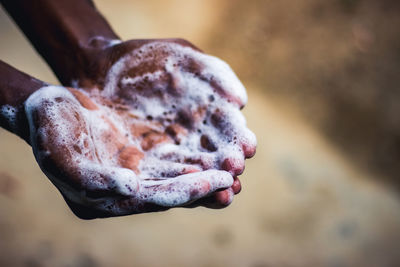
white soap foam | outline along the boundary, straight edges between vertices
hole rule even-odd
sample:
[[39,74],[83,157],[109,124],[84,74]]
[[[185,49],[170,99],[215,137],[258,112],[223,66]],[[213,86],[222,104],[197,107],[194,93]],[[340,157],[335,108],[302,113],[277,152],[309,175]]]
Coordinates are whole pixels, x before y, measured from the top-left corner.
[[13,132],[16,132],[18,128],[17,121],[17,117],[18,109],[10,105],[3,105],[2,107],[1,105],[0,112],[1,116],[6,119],[7,122]]
[[[247,101],[247,95],[244,87],[227,63],[216,57],[204,54],[189,47],[185,47],[178,44],[166,42],[159,42],[155,41],[145,45],[133,51],[128,55],[122,58],[113,65],[107,76],[105,89],[103,94],[110,97],[115,95],[117,89],[118,90],[117,84],[121,74],[127,69],[135,67],[142,63],[157,60],[162,63],[161,58],[166,59],[165,67],[166,71],[176,73],[177,69],[175,66],[180,66],[182,62],[187,61],[189,59],[193,60],[202,65],[201,75],[206,78],[215,82],[220,86],[236,97],[241,100],[243,106]],[[167,56],[157,54],[153,51],[159,51],[162,50]],[[155,75],[160,75],[159,71],[152,74]],[[145,75],[141,77],[147,77]]]
[[233,182],[232,178],[228,172],[216,170],[208,170],[201,173],[193,173],[182,175],[176,178],[162,180],[160,181],[146,181],[143,183],[147,186],[166,186],[173,184],[174,186],[164,194],[154,193],[153,195],[150,190],[150,196],[145,196],[153,203],[163,206],[172,207],[181,205],[205,196],[210,191],[214,191],[220,188],[231,186]]
[[[82,180],[82,187],[94,190],[98,188],[111,188],[124,195],[165,206],[181,205],[204,196],[201,181],[210,183],[210,192],[220,188],[226,188],[232,185],[234,173],[220,170],[224,160],[228,158],[245,160],[242,144],[256,145],[255,135],[246,128],[246,121],[239,109],[247,100],[245,89],[226,63],[218,59],[180,45],[162,42],[154,42],[140,47],[121,59],[112,66],[106,78],[106,83],[103,91],[92,90],[89,96],[85,90],[79,91],[93,100],[99,108],[95,110],[89,110],[83,107],[66,88],[54,86],[45,87],[32,94],[25,104],[25,109],[30,125],[33,149],[37,159],[40,164],[44,156],[49,156],[49,151],[38,151],[36,144],[37,135],[45,141],[50,130],[55,134],[56,144],[68,147],[77,146],[77,150],[69,149],[72,159],[71,163],[78,169]],[[149,118],[158,125],[153,127],[164,133],[169,126],[179,122],[186,127],[186,133],[179,135],[179,143],[161,143],[146,151],[141,148],[140,140],[132,134],[130,127],[138,123],[148,123]],[[109,143],[114,141],[115,136],[104,137],[111,129],[110,121],[122,138],[124,144],[138,148],[144,156],[139,163],[137,172],[121,167],[118,158],[118,152],[110,154]],[[138,66],[144,62],[155,62],[159,65],[154,72],[131,77],[126,74],[127,70]],[[118,208],[117,199],[100,201],[92,199],[98,208],[111,210],[120,214],[128,211]],[[122,94],[125,98],[123,103],[128,110],[124,115],[118,114],[116,107],[105,104],[104,99],[114,100]],[[35,125],[33,114],[37,110],[50,121],[51,125]],[[189,58],[201,65],[201,74],[191,73],[185,64]],[[136,90],[138,84],[150,84],[155,85],[144,93]],[[80,123],[68,121],[77,113],[82,118]],[[173,82],[172,90],[170,82],[159,81],[168,74]],[[193,168],[204,172],[199,173],[183,174]],[[169,190],[154,190],[154,186],[168,186]],[[81,195],[73,201],[87,201],[88,197]],[[228,100],[227,94],[239,100],[240,104]],[[77,136],[74,132],[78,123],[82,130]],[[209,83],[216,83],[224,92],[220,92]],[[103,183],[105,177],[109,184]],[[65,185],[61,185],[65,188],[73,189]],[[160,95],[157,90],[162,90]]]

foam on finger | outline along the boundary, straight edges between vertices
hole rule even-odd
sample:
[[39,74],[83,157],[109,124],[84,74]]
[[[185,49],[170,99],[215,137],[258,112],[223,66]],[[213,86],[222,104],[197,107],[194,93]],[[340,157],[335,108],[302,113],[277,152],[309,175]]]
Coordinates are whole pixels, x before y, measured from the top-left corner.
[[233,179],[231,175],[225,171],[213,170],[206,171],[181,175],[171,179],[159,180],[153,181],[151,180],[143,181],[140,193],[143,199],[157,205],[170,207],[183,205],[209,195],[210,193],[222,188],[229,188],[233,183]]

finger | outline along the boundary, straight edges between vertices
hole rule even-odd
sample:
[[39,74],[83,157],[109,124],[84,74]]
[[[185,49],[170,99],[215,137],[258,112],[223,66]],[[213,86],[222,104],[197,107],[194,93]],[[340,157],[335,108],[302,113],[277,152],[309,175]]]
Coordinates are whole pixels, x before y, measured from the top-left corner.
[[87,180],[83,187],[74,187],[69,184],[57,179],[52,179],[53,184],[56,186],[63,196],[71,209],[77,216],[83,219],[88,219],[117,216],[151,211],[155,211],[157,208],[150,205],[144,205],[137,196],[139,186],[133,172],[129,170],[120,168],[115,168],[107,170],[95,170],[104,166],[98,166],[98,168],[85,169],[81,174],[86,176],[80,180]]
[[231,187],[224,190],[218,191],[217,191],[211,196],[210,196],[208,201],[204,202],[203,206],[213,208],[222,208],[226,207],[232,203],[235,194],[238,194],[241,190],[241,185],[239,180],[236,176],[233,183]]
[[234,181],[231,187],[235,195],[241,192],[241,188],[242,190],[240,179],[239,181],[238,177],[234,177]]
[[249,158],[253,157],[256,151],[256,149],[257,141],[254,133],[247,128],[243,127],[241,128],[237,128],[233,130],[235,133],[232,138],[231,144],[232,142],[234,146],[235,146],[241,149],[245,158]]
[[256,138],[255,134],[251,131],[249,129],[245,128],[242,133],[243,134],[239,135],[239,140],[237,141],[241,144],[243,152],[246,158],[250,158],[254,156],[256,152],[257,141]]
[[139,180],[135,173],[131,170],[123,168],[106,166],[87,161],[77,165],[76,165],[67,172],[54,175],[44,171],[50,179],[60,191],[67,195],[76,202],[85,202],[89,200],[114,199],[129,197],[136,197],[139,191]]
[[146,202],[152,203],[160,206],[171,207],[181,206],[189,203],[206,196],[219,189],[228,188],[233,185],[233,178],[228,172],[216,170],[209,170],[207,171],[199,172],[182,175],[177,177],[160,181],[142,181],[140,192],[141,198]]
[[[232,190],[233,194],[237,194],[240,193],[241,189],[241,185],[240,180],[236,177],[234,177],[234,181],[231,187],[227,189],[219,191],[214,192],[213,194],[204,198],[199,199],[196,201],[184,207],[190,208],[194,208],[200,206],[217,209],[224,208],[231,203],[233,199],[233,195],[231,195],[228,191]],[[226,191],[228,192],[223,192]]]
[[209,196],[207,196],[187,205],[183,206],[186,208],[195,208],[200,206],[213,209],[221,209],[226,207],[231,204],[232,200],[233,202],[234,193],[232,192],[232,188],[228,188],[220,191],[215,192]]
[[234,73],[228,64],[222,60],[216,57],[204,54],[194,53],[194,58],[203,63],[203,68],[200,75],[203,79],[207,80],[213,88],[230,102],[235,103],[240,107],[242,107],[246,104],[247,100],[247,94],[245,89],[243,85]]
[[206,170],[214,167],[218,168],[217,163],[218,163],[216,155],[211,153],[194,150],[191,149],[190,146],[186,147],[183,145],[178,146],[173,144],[166,144],[161,146],[152,152],[155,157],[160,159],[165,162],[172,162],[183,163],[195,166],[199,166],[202,170]]
[[238,146],[242,150],[245,157],[248,158],[252,157],[255,153],[257,142],[255,134],[246,127],[246,121],[243,115],[239,110],[235,109],[223,109],[217,108],[210,117],[211,122],[225,137],[226,135],[233,145]]
[[198,172],[203,170],[195,165],[176,162],[170,162],[156,158],[150,157],[146,158],[146,159],[146,163],[141,168],[142,173],[146,173],[147,177],[156,177],[161,179],[174,177],[189,173]]
[[89,164],[89,166],[76,166],[79,170],[80,178],[82,182],[82,189],[85,190],[85,196],[93,198],[110,197],[119,196],[134,197],[138,194],[139,188],[139,180],[135,173],[131,170],[123,168],[106,166],[98,164]]
[[226,171],[228,171],[231,175],[236,176],[237,176],[243,173],[245,166],[245,162],[243,157],[241,157],[238,155],[239,157],[230,156],[226,158],[222,161],[221,168]]
[[233,200],[234,196],[234,193],[232,188],[229,188],[224,190],[216,192],[215,192],[214,196],[216,204],[220,205],[221,207],[225,207],[229,205],[230,205]]

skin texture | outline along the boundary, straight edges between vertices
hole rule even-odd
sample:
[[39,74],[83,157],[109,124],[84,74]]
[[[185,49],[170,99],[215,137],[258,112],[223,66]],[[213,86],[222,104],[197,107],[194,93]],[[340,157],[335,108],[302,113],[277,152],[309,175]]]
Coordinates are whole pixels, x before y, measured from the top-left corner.
[[[255,140],[251,134],[238,134],[240,140],[224,144],[242,152],[240,157],[232,158],[226,156],[204,163],[204,158],[177,154],[169,158],[184,164],[183,168],[167,176],[172,179],[165,183],[165,177],[148,177],[148,181],[133,179],[129,192],[115,185],[116,178],[95,168],[91,170],[92,183],[88,183],[88,175],[82,174],[74,157],[76,153],[81,154],[94,166],[101,166],[101,160],[96,153],[96,145],[87,145],[85,153],[72,142],[60,145],[59,137],[63,135],[75,136],[75,140],[84,134],[105,145],[115,171],[128,170],[134,174],[139,172],[139,164],[146,161],[148,153],[162,145],[188,139],[195,134],[196,126],[207,117],[223,138],[227,134],[222,130],[225,126],[235,124],[220,110],[206,114],[207,106],[203,103],[198,103],[197,112],[186,112],[184,107],[179,107],[171,123],[164,117],[153,118],[149,116],[131,118],[136,108],[132,101],[132,95],[138,94],[148,98],[167,96],[173,104],[177,95],[171,92],[182,90],[178,82],[167,70],[164,56],[183,56],[182,47],[201,52],[194,45],[182,39],[142,40],[121,41],[96,9],[91,1],[72,0],[68,1],[54,1],[46,0],[30,1],[18,0],[12,1],[2,0],[3,5],[51,67],[64,86],[65,95],[46,98],[27,108],[26,98],[40,87],[27,80],[18,87],[25,92],[22,97],[7,97],[2,105],[14,105],[18,112],[18,129],[7,127],[7,120],[2,119],[2,126],[24,138],[33,148],[37,160],[42,169],[60,191],[75,214],[81,218],[88,219],[163,210],[176,206],[195,207],[200,205],[215,208],[225,207],[231,203],[233,196],[241,190],[240,181],[235,177],[244,171],[244,159],[255,155]],[[117,70],[117,84],[122,75],[133,79],[147,73],[162,72],[157,82],[143,82],[141,85],[105,93],[110,83],[109,78],[114,66],[124,58],[131,57],[142,47],[154,42],[174,44],[177,49],[174,53],[155,48],[153,59],[139,63],[139,67],[125,66]],[[206,63],[189,55],[176,66],[214,88],[216,95],[240,109],[245,103],[241,97],[225,85],[217,82],[224,78],[217,75],[212,78],[200,75]],[[87,131],[90,121],[87,114],[106,109],[109,111],[98,118],[109,125],[108,129],[97,135]],[[215,153],[219,149],[206,134],[200,137],[201,148],[204,155]],[[166,203],[158,197],[185,187],[182,194],[190,197]],[[219,182],[221,175],[210,174],[209,169],[223,170],[235,178],[231,181]],[[49,105],[54,110],[65,115],[55,121],[49,112]],[[115,126],[113,120],[129,121],[123,130]],[[67,130],[57,128],[58,124],[68,125]],[[240,129],[233,129],[231,133],[240,133]],[[188,172],[192,178],[186,183]],[[8,87],[4,85],[1,90],[6,91]]]

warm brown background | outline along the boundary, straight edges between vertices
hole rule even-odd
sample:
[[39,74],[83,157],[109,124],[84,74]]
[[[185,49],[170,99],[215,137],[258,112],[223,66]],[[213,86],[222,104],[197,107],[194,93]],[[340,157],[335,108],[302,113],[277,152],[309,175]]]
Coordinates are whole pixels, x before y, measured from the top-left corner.
[[[400,266],[400,163],[400,2],[395,0],[246,0],[117,0],[96,0],[96,4],[123,39],[136,38],[182,37],[191,41],[207,52],[221,57],[231,64],[248,89],[249,102],[244,110],[250,128],[255,131],[259,142],[257,156],[248,162],[242,179],[243,191],[227,209],[217,211],[200,208],[191,210],[179,209],[161,213],[91,221],[81,221],[71,213],[59,194],[39,169],[28,145],[14,136],[0,129],[0,266],[238,266],[261,267],[321,266],[334,267],[357,266]],[[0,12],[0,58],[18,68],[45,81],[57,83],[55,77],[4,12]]]

